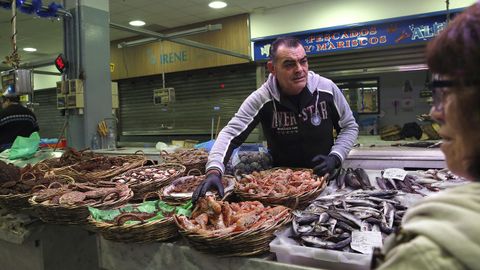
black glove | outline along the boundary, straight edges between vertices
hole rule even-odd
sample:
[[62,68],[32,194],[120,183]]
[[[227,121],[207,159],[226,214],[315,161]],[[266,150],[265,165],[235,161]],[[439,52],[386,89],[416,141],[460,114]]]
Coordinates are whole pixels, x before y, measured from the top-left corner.
[[331,154],[327,156],[323,155],[319,155],[315,156],[312,160],[313,165],[317,164],[313,169],[314,173],[319,176],[323,176],[328,173],[332,177],[334,173],[336,168],[340,166],[341,162],[340,158],[333,154]]
[[221,177],[219,173],[215,171],[216,172],[207,173],[207,176],[205,180],[201,183],[199,185],[193,193],[192,198],[192,203],[195,204],[200,197],[204,197],[207,191],[211,189],[212,187],[216,188],[221,199],[224,195],[224,189],[223,185],[221,181]]

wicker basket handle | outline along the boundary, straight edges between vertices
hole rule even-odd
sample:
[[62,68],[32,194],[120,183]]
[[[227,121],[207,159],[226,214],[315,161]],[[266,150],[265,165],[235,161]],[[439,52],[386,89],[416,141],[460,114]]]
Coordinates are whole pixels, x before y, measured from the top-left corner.
[[146,193],[143,198],[143,202],[144,202],[148,199],[150,195],[156,195],[156,197],[158,197],[161,201],[162,199],[162,195],[161,197],[160,193],[151,191],[151,192]]
[[292,208],[290,209],[296,209],[299,205],[299,197],[295,197],[295,201]]
[[119,199],[120,197],[119,191],[115,190],[110,192],[106,194],[105,194],[101,201],[101,203],[104,203],[109,195],[113,194],[117,196],[116,197],[115,199]]
[[[121,226],[127,221],[132,220],[136,220],[142,222],[140,223],[144,223],[145,221],[145,220],[138,216],[132,213],[123,213],[121,217],[117,219],[117,224],[115,225]],[[132,219],[126,220],[122,224],[122,221],[127,217],[133,218]]]
[[31,192],[32,193],[33,193],[39,190],[45,189],[48,188],[44,185],[41,184],[37,185],[36,185],[32,187]]
[[62,184],[58,182],[53,182],[49,184],[47,188],[49,189],[54,187],[53,186],[56,184],[59,185],[59,188],[63,187],[62,186]]
[[199,169],[195,168],[190,169],[187,173],[187,176],[190,176],[192,172],[193,173],[198,173],[198,176],[202,175],[202,173]]
[[138,155],[136,154],[140,155],[145,156],[145,154],[143,150],[138,150],[134,152],[134,155]]
[[68,175],[57,175],[58,177],[62,177],[67,179],[67,183],[70,184],[75,184],[75,179],[72,177]]
[[33,172],[28,171],[24,173],[20,176],[20,181],[23,181],[24,180],[24,176],[29,175],[33,176],[33,180],[36,180],[36,178],[35,174],[31,173]]

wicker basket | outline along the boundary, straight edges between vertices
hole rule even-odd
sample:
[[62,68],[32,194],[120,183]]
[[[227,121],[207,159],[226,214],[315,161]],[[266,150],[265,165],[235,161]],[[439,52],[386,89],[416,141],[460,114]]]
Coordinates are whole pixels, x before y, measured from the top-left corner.
[[[205,167],[207,162],[208,154],[207,152],[206,157],[196,162],[193,162],[187,161],[179,157],[175,156],[175,154],[171,154],[163,150],[160,155],[162,159],[166,162],[173,163],[179,163],[185,166],[188,173],[191,170],[199,170],[203,175],[205,172]],[[203,151],[205,150],[197,149],[192,149],[188,150],[182,150],[185,151]]]
[[130,185],[127,183],[134,193],[132,200],[141,200],[149,193],[159,191],[163,187],[170,184],[175,180],[180,177],[184,175],[186,168],[182,164],[172,163],[164,163],[162,164],[149,166],[145,166],[138,168],[133,169],[126,172],[112,179],[112,181],[116,181],[120,179],[126,175],[131,173],[137,170],[142,170],[148,168],[155,168],[167,170],[168,169],[175,169],[178,173],[174,174],[167,178],[162,180],[155,180],[153,179],[141,182],[137,184],[132,184]]
[[[236,183],[234,193],[243,201],[259,201],[266,205],[282,205],[293,209],[302,208],[306,207],[312,200],[319,196],[321,192],[326,188],[327,182],[325,177],[319,177],[317,181],[322,181],[322,184],[316,188],[309,190],[293,195],[271,196],[263,196],[261,195],[248,193],[240,190],[238,182]],[[266,171],[273,171],[279,169],[286,169],[284,168],[273,168]],[[304,169],[292,169],[295,170],[306,170]]]
[[88,221],[102,237],[108,240],[117,242],[134,243],[145,243],[169,240],[178,236],[178,230],[173,217],[157,220],[151,222],[129,225],[119,225],[96,221],[89,215]]
[[31,207],[29,202],[29,198],[31,198],[32,194],[8,194],[6,195],[0,195],[0,205],[12,211],[20,211],[29,209]]
[[[177,193],[172,192],[176,185],[189,181],[193,181],[198,176],[189,175],[181,177],[172,182],[171,184],[163,188],[160,192],[162,199],[170,204],[177,205],[182,204],[191,199],[193,192]],[[226,180],[228,184],[224,189],[224,194],[223,201],[233,192],[236,181],[235,182],[235,177],[228,175],[223,175],[222,178]],[[212,192],[207,192],[206,195],[212,195]],[[199,176],[204,178],[204,175]]]
[[[28,200],[33,209],[35,213],[39,216],[41,220],[47,223],[58,224],[85,224],[88,222],[87,219],[89,215],[88,205],[78,205],[80,206],[73,205],[49,204],[37,203],[35,194]],[[133,196],[131,189],[127,196],[119,198],[113,202],[107,204],[103,203],[95,206],[95,207],[100,208],[115,208],[127,203]]]
[[53,169],[50,173],[56,174],[67,175],[75,179],[76,182],[90,182],[107,181],[114,177],[127,171],[144,165],[147,161],[145,155],[141,154],[135,155],[121,156],[125,161],[126,165],[106,170],[85,173],[75,170],[74,167],[81,163],[77,163],[73,165]]
[[102,237],[108,240],[119,242],[134,243],[144,243],[169,240],[178,236],[178,230],[173,217],[171,217],[160,220],[144,223],[129,225],[119,225],[96,221],[90,216],[87,221],[102,235]]
[[[8,194],[4,195],[0,195],[0,205],[12,211],[18,211],[31,210],[31,205],[28,200],[32,197],[32,193],[30,192],[26,192],[28,193]],[[66,183],[74,183],[70,177],[62,175],[57,175],[51,180],[53,184],[54,183],[58,180],[62,178],[67,179]],[[37,186],[32,188],[34,189],[38,187],[43,185],[39,185]]]
[[202,252],[209,253],[222,257],[239,256],[250,256],[264,253],[269,251],[269,244],[275,237],[274,232],[284,225],[290,222],[292,218],[290,214],[289,217],[278,221],[271,225],[250,230],[221,236],[206,236],[188,231],[183,229],[178,220],[177,216],[175,216],[175,220],[180,232],[194,248]]
[[[112,241],[130,243],[147,243],[151,242],[164,241],[175,238],[179,236],[178,229],[175,223],[173,216],[167,217],[160,220],[156,220],[149,222],[145,222],[141,219],[138,220],[142,222],[138,224],[123,224],[121,225],[95,220],[91,214],[88,218],[89,225],[95,231],[99,233],[106,239]],[[145,202],[150,195],[161,197],[158,193],[153,192],[145,194],[143,201]]]

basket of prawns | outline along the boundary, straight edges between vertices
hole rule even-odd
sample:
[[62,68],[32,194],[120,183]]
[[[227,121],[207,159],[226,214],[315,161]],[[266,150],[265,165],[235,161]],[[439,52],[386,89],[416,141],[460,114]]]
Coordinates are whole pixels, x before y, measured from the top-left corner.
[[290,208],[282,206],[265,206],[261,203],[257,201],[250,201],[235,203],[231,203],[223,201],[215,201],[213,197],[208,196],[199,200],[190,218],[183,216],[174,215],[175,220],[180,232],[194,248],[200,251],[214,254],[218,256],[248,256],[263,253],[269,251],[269,243],[273,240],[275,231],[285,224],[289,223],[292,217]]
[[234,193],[243,200],[256,200],[268,205],[283,205],[292,208],[297,208],[306,206],[324,190],[327,184],[326,177],[320,177],[314,174],[311,169],[291,168],[274,168],[267,170],[240,176],[236,183]]

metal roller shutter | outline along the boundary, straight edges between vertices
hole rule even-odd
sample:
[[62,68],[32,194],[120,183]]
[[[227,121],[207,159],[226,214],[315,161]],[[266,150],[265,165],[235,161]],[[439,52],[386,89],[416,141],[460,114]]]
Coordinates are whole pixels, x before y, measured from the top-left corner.
[[325,55],[314,57],[309,57],[309,69],[327,77],[334,77],[354,75],[382,73],[383,72],[395,72],[411,70],[426,69],[425,62],[425,44],[399,47],[393,48],[371,49],[354,50],[346,53],[338,53]]
[[[376,48],[370,49],[354,50],[347,52],[325,54],[318,56],[308,56],[309,70],[313,71],[323,76],[331,79],[348,76],[385,73],[388,72],[396,72],[416,70],[423,70],[427,69],[425,62],[425,44],[399,47],[391,48]],[[268,70],[265,71],[265,81],[269,75]]]
[[[175,87],[175,103],[166,106],[153,104],[153,89],[162,88],[162,75],[122,80],[118,81],[119,87],[120,110],[119,114],[121,135],[126,136],[134,135],[138,136],[147,135],[187,135],[210,134],[212,117],[217,122],[219,115],[221,119],[220,129],[229,121],[245,98],[256,89],[255,85],[256,79],[255,64],[245,64],[224,67],[165,74],[166,87]],[[216,111],[214,107],[220,107]]]
[[33,100],[40,105],[34,107],[34,112],[38,120],[39,125],[40,129],[40,134],[42,138],[57,138],[59,135],[64,122],[64,117],[60,113],[56,106],[56,88],[50,88],[52,89],[47,89],[35,91]]

